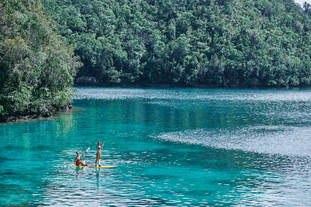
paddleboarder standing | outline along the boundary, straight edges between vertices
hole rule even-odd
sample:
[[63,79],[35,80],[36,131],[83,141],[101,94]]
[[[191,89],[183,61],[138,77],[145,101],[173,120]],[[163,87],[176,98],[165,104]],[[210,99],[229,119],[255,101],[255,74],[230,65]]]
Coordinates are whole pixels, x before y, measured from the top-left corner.
[[100,142],[101,141],[98,141],[97,150],[96,156],[95,167],[97,167],[97,162],[99,167],[102,166],[100,165],[101,151],[104,145],[104,141],[103,140],[103,144],[101,147]]

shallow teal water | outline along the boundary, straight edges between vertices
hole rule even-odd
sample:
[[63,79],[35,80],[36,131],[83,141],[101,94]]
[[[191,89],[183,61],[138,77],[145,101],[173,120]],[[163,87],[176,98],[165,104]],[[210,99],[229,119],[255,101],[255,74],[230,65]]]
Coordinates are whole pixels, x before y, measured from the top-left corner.
[[[172,88],[168,89],[126,88],[78,88],[80,96],[75,98],[73,110],[50,118],[34,121],[0,125],[0,158],[1,162],[0,181],[0,206],[100,206],[203,206],[232,205],[243,206],[247,205],[268,206],[308,206],[311,202],[311,156],[311,90],[307,89],[188,89]],[[90,164],[95,163],[96,142],[106,139],[101,162],[107,165],[118,165],[116,169],[83,169],[68,167],[74,160],[76,151],[83,151],[90,147],[83,160]]]

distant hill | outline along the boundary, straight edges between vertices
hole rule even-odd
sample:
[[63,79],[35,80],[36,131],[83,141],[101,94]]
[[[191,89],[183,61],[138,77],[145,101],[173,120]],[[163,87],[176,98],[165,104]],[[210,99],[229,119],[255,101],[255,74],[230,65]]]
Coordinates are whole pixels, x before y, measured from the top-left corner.
[[311,30],[309,6],[305,5],[304,10],[292,0],[123,0],[42,0],[46,13],[57,22],[57,31],[71,43],[75,45],[75,52],[80,56],[84,65],[80,70],[77,76],[92,76],[102,83],[166,84],[198,85],[239,86],[302,86],[311,84]]

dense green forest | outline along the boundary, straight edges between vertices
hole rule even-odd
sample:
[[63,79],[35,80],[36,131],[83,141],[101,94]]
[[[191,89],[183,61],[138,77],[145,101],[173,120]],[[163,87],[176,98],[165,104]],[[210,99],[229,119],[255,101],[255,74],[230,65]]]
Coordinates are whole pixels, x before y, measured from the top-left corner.
[[51,25],[52,20],[48,19],[43,13],[43,8],[39,0],[1,0],[0,3],[0,121],[5,121],[12,116],[15,117],[26,115],[34,115],[33,117],[44,115],[48,115],[56,108],[62,107],[71,102],[73,80],[77,69],[81,64],[73,54],[73,48],[67,44],[65,38],[55,33],[55,26]]
[[[79,67],[78,76],[95,77],[98,84],[169,84],[189,86],[200,85],[235,86],[311,86],[311,6],[306,3],[302,8],[292,0],[124,0],[40,0],[0,0],[0,121],[8,117],[29,114],[37,114],[64,106],[71,101],[73,81]],[[79,63],[79,56],[83,64]]]
[[310,5],[306,4],[303,8],[292,0],[143,0],[42,0],[45,10],[57,23],[57,31],[75,46],[75,51],[81,58],[84,65],[79,71],[78,76],[92,76],[102,83],[166,84],[197,85],[212,85],[225,86],[229,85],[248,86],[299,86],[311,84],[311,27],[309,15],[311,12]]

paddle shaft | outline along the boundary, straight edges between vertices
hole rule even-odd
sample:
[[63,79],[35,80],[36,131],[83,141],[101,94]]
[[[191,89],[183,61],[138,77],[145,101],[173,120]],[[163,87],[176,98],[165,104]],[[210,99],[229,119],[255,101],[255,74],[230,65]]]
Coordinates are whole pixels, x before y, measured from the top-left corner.
[[90,149],[90,148],[91,147],[87,148],[87,150],[83,153],[81,157]]

